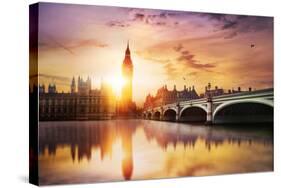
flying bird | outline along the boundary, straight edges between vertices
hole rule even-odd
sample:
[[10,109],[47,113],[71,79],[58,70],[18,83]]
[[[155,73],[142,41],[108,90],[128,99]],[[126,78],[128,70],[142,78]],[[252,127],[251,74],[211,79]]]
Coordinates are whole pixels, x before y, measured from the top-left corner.
[[255,47],[255,44],[251,44],[250,46],[251,48]]

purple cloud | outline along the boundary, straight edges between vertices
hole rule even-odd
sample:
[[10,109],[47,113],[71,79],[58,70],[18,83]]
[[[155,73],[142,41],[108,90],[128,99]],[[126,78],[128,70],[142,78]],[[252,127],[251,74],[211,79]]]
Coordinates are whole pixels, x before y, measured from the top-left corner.
[[111,27],[129,27],[130,25],[130,24],[120,21],[111,21],[105,24],[108,26]]
[[217,67],[213,64],[208,64],[210,63],[203,64],[199,62],[199,61],[195,59],[195,55],[191,53],[190,52],[190,51],[184,49],[184,48],[180,43],[179,46],[174,47],[174,50],[179,53],[180,53],[180,55],[177,59],[177,61],[182,62],[183,62],[189,67],[196,68],[194,69],[199,69],[207,71],[210,71],[210,69]]

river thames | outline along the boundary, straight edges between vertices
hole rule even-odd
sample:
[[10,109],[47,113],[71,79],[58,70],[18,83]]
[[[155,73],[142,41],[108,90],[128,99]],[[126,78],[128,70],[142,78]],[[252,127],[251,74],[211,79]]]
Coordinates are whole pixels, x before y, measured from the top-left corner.
[[95,182],[145,179],[166,178],[188,176],[198,176],[269,171],[273,171],[273,125],[263,126],[216,126],[205,126],[203,123],[194,125],[185,123],[179,123],[144,120],[113,120],[109,121],[79,121],[39,122],[39,180],[41,185],[56,184],[84,183]]

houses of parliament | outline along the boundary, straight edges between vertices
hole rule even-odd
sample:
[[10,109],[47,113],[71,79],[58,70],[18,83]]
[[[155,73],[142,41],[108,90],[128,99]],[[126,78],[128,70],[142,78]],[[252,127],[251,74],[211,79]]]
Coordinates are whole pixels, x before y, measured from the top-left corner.
[[70,92],[66,93],[61,92],[57,92],[56,85],[50,83],[46,89],[45,84],[39,85],[39,121],[62,120],[92,120],[113,119],[118,116],[123,117],[131,117],[135,115],[136,106],[132,99],[132,93],[133,87],[132,83],[133,75],[133,65],[130,52],[129,43],[128,44],[125,53],[125,57],[122,64],[122,75],[126,82],[122,88],[121,100],[118,102],[111,86],[103,82],[101,84],[100,89],[91,89],[91,80],[89,77],[85,80],[79,76],[76,83],[75,77],[74,76],[70,84]]

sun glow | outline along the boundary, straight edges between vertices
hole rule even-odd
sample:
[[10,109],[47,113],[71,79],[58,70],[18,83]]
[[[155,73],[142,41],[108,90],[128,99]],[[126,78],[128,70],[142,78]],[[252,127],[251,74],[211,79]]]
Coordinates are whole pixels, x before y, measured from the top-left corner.
[[122,89],[126,82],[126,80],[121,76],[117,76],[110,78],[110,81],[109,81],[111,85],[114,90],[115,94],[117,97],[121,97],[121,95]]

